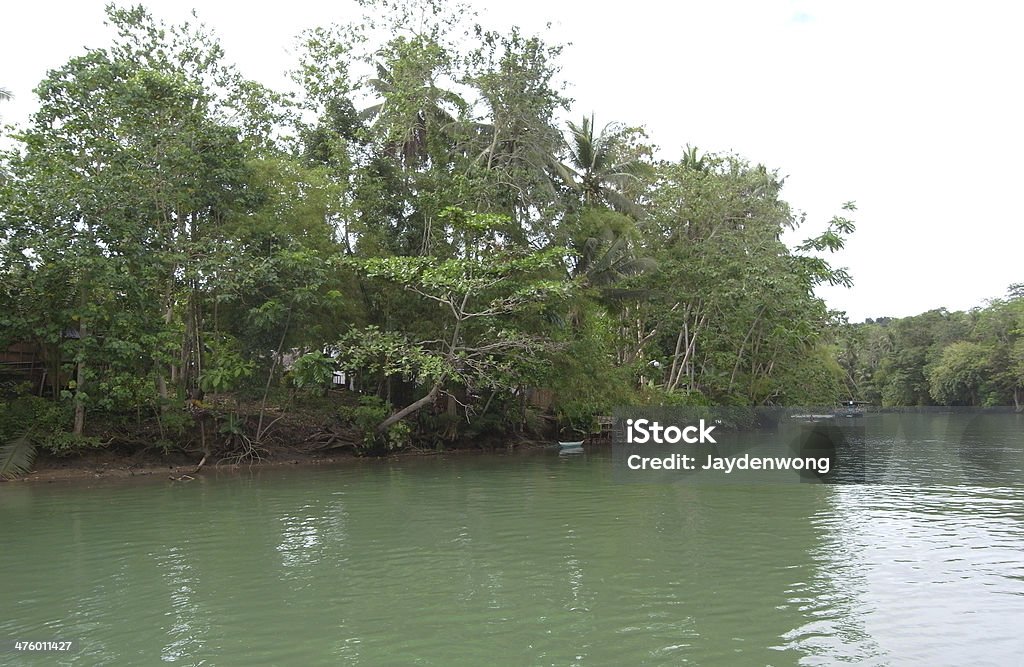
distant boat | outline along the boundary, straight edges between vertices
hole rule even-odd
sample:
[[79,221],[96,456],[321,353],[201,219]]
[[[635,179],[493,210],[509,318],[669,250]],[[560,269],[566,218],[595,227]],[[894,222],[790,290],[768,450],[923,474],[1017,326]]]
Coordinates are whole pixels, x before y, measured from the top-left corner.
[[581,440],[582,441],[574,441],[570,442],[564,441],[559,441],[559,445],[563,448],[581,448],[585,441]]

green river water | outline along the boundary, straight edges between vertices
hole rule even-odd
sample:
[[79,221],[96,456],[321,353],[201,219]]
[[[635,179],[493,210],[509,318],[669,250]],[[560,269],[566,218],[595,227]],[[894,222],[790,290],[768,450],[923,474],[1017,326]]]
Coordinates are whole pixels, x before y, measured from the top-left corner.
[[[233,473],[212,471],[187,484],[161,480],[0,484],[0,664],[149,665],[670,665],[1024,665],[1024,485],[1020,476],[1022,416],[995,417],[975,443],[950,417],[901,427],[891,436],[915,452],[959,451],[958,458],[919,456],[913,465],[970,468],[956,483],[837,486],[802,484],[630,484],[613,480],[610,447],[596,447],[571,457],[556,450],[366,461],[328,467],[265,468]],[[12,650],[13,640],[75,640],[71,654],[29,654]]]

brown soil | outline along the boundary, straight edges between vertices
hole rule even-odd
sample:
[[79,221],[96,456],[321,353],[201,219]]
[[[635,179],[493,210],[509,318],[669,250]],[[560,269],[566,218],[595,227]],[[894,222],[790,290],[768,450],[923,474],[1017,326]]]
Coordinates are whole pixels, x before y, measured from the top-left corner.
[[68,480],[101,479],[120,479],[136,477],[151,477],[185,481],[205,473],[248,469],[254,466],[271,466],[325,464],[356,460],[355,456],[342,454],[335,456],[317,456],[299,452],[291,452],[286,456],[275,456],[258,462],[240,464],[207,462],[197,471],[201,456],[191,457],[181,454],[161,455],[155,452],[142,452],[127,456],[105,451],[64,458],[42,456],[37,459],[32,471],[10,480],[0,479],[0,483],[35,482],[52,482]]
[[31,472],[9,480],[0,479],[0,486],[6,483],[35,482],[46,483],[102,479],[152,478],[187,482],[204,475],[250,470],[255,467],[314,466],[351,463],[369,458],[401,459],[414,457],[463,455],[543,448],[551,443],[521,440],[511,445],[500,447],[447,449],[443,451],[412,449],[403,450],[386,457],[361,457],[346,451],[330,453],[309,453],[294,449],[279,449],[259,461],[243,463],[217,462],[208,461],[197,471],[202,456],[190,456],[178,453],[163,455],[154,450],[144,450],[128,455],[107,451],[94,452],[72,457],[63,458],[43,455],[37,458]]

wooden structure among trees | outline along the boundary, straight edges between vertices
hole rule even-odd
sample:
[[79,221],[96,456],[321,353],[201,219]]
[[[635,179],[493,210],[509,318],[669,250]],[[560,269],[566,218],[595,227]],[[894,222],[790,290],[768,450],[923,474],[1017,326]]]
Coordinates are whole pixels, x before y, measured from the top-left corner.
[[33,392],[41,393],[46,383],[47,375],[47,367],[35,344],[25,343],[16,343],[0,351],[0,382],[5,381],[17,383],[32,382]]

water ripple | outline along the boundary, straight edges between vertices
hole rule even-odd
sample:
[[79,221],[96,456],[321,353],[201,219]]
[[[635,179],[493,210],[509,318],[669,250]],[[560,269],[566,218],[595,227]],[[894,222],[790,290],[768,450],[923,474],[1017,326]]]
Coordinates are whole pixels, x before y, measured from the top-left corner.
[[10,485],[0,490],[0,514],[6,538],[0,566],[8,578],[0,603],[0,637],[80,640],[83,650],[62,659],[75,665],[170,664],[522,665],[837,664],[1013,664],[1024,652],[1017,625],[1024,614],[1024,493],[1020,487],[942,486],[770,487],[615,484],[601,451],[561,458],[555,453],[371,463],[334,469],[260,471],[251,476],[211,477],[188,485],[112,484],[94,487]]

